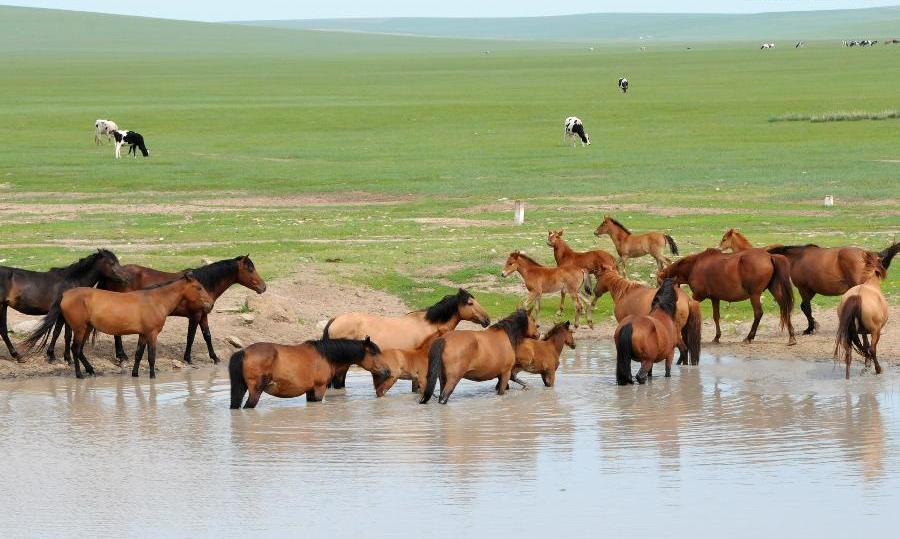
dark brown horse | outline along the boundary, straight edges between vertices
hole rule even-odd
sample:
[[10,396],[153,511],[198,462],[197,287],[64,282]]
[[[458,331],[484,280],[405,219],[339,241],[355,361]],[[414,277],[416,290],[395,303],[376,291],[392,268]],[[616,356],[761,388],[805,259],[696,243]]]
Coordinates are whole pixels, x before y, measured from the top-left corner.
[[721,335],[719,306],[721,301],[733,302],[749,299],[753,307],[754,319],[751,329],[744,342],[749,344],[755,336],[762,316],[761,295],[764,290],[769,289],[779,306],[781,327],[789,330],[789,345],[797,344],[790,318],[794,300],[790,277],[790,264],[784,256],[770,253],[763,249],[751,249],[732,254],[726,254],[716,249],[708,249],[703,252],[681,258],[658,273],[659,279],[672,278],[679,284],[689,284],[696,302],[711,299],[716,332],[713,343],[718,343]]
[[249,396],[243,408],[255,408],[263,392],[281,398],[294,398],[305,394],[308,402],[321,401],[338,366],[355,363],[385,379],[391,374],[377,362],[381,349],[367,337],[363,340],[339,339],[310,340],[297,345],[283,345],[265,342],[253,344],[233,354],[229,362],[229,374],[231,386],[231,409],[239,409],[245,395],[249,390]]
[[[7,324],[7,308],[9,307],[28,315],[46,315],[65,290],[76,287],[92,287],[102,279],[123,283],[127,282],[128,276],[113,253],[103,248],[98,251],[66,267],[53,268],[46,272],[39,272],[10,267],[0,267],[0,335],[7,347],[12,358],[23,362],[9,338]],[[47,349],[48,361],[55,362],[54,347],[62,327],[61,323],[54,331],[51,344]],[[65,360],[70,361],[69,338],[66,337]],[[67,335],[71,332],[66,328]]]
[[[257,272],[254,264],[248,254],[215,262],[195,269],[178,272],[164,272],[138,265],[130,264],[122,267],[128,275],[128,284],[117,283],[107,280],[101,281],[99,288],[119,292],[126,292],[140,290],[163,282],[167,282],[179,277],[187,271],[191,271],[196,279],[200,281],[214,302],[229,288],[236,283],[262,294],[266,289],[266,284]],[[207,346],[209,356],[215,364],[220,362],[215,352],[208,323],[208,312],[197,308],[190,308],[187,303],[182,303],[169,316],[185,317],[189,320],[186,345],[183,357],[184,363],[192,363],[191,352],[197,328],[199,326]],[[120,336],[115,336],[116,357],[121,361],[128,359]]]
[[648,377],[652,376],[652,368],[654,363],[665,361],[665,377],[671,377],[671,367],[678,338],[678,332],[675,320],[677,299],[674,279],[666,278],[654,296],[649,315],[629,315],[620,322],[613,336],[617,352],[617,364],[616,379],[618,385],[628,385],[634,383],[631,370],[631,361],[639,361],[641,366],[636,377],[639,384],[644,384]]

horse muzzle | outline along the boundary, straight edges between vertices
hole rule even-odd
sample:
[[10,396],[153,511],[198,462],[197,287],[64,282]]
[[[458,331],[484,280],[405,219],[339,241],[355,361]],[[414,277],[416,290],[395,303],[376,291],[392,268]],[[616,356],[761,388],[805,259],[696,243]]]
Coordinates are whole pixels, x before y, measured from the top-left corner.
[[267,285],[263,282],[254,287],[254,291],[258,294],[260,294],[264,293],[267,289]]

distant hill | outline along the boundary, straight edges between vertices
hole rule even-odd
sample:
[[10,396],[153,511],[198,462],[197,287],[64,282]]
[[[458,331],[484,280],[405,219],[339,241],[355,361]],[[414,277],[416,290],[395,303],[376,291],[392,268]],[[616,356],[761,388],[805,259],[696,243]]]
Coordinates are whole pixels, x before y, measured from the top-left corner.
[[692,41],[733,41],[789,39],[837,39],[870,37],[876,39],[900,36],[900,6],[879,8],[750,14],[586,14],[563,16],[520,18],[411,18],[250,21],[243,24],[280,28],[335,30],[383,34],[502,39],[522,39],[583,42],[652,40],[685,42]]

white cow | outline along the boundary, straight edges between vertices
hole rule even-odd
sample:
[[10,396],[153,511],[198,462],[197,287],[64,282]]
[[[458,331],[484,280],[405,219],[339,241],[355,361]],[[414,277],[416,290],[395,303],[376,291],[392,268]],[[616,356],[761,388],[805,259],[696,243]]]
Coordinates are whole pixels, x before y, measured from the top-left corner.
[[112,140],[112,132],[119,129],[118,125],[113,121],[104,119],[97,119],[95,123],[95,143],[99,146],[102,142],[101,137],[105,135],[108,140]]
[[564,135],[563,140],[565,144],[570,137],[574,148],[577,144],[577,139],[580,138],[583,146],[590,145],[591,141],[589,136],[584,129],[582,121],[576,117],[569,117],[565,119],[564,130]]

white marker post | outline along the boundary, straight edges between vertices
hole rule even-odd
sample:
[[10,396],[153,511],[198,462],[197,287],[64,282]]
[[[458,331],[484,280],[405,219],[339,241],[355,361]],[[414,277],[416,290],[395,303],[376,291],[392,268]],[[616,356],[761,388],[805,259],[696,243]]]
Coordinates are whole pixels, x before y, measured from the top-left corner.
[[826,195],[824,199],[824,206],[827,207],[832,207],[834,204],[834,199],[833,195]]
[[525,201],[521,200],[516,200],[514,204],[514,220],[515,224],[520,225],[524,224],[525,214]]

